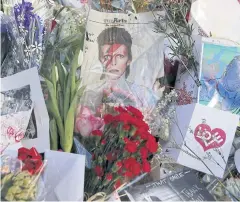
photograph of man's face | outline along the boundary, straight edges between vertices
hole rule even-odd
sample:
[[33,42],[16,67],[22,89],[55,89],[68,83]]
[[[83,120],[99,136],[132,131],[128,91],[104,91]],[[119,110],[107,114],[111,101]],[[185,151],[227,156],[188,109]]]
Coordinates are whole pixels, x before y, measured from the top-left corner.
[[107,76],[108,79],[112,80],[116,80],[120,78],[121,76],[125,75],[125,79],[128,76],[129,72],[129,68],[132,58],[131,48],[132,42],[131,36],[125,29],[116,27],[112,27],[102,31],[98,37],[99,53],[99,59],[102,64],[104,68],[104,72]]

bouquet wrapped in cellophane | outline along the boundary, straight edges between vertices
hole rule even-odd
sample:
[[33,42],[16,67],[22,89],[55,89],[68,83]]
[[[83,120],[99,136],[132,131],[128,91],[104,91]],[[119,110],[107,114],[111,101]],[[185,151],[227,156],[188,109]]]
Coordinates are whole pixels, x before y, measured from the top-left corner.
[[18,150],[18,154],[16,157],[12,154],[6,154],[1,157],[1,201],[29,201],[40,200],[44,199],[44,187],[43,180],[41,176],[43,172],[44,167],[46,166],[46,162],[42,161],[42,156],[37,152],[35,148],[28,149],[23,147]]
[[102,122],[102,129],[93,130],[89,136],[81,138],[81,142],[87,150],[91,152],[92,156],[91,165],[86,169],[85,192],[90,196],[91,196],[99,192],[104,192],[108,195],[125,183],[127,183],[134,178],[144,173],[147,173],[151,171],[151,160],[154,154],[160,151],[160,146],[154,136],[149,133],[149,125],[143,120],[144,116],[137,108],[130,106],[124,107],[119,106],[115,107],[110,107],[104,111]]
[[51,6],[44,2],[32,1],[31,2],[22,0],[24,1],[11,1],[13,2],[4,1],[3,4],[4,13],[1,18],[3,29],[2,35],[4,40],[4,45],[3,54],[1,60],[1,77],[4,77],[12,75],[24,70],[34,67],[40,69],[42,62],[45,46],[46,34],[49,28],[48,20],[52,18],[53,13],[52,12]]

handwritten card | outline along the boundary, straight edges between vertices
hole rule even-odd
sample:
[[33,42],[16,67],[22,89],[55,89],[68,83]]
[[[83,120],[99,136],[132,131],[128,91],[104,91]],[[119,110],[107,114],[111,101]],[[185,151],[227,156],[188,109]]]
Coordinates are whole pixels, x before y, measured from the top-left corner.
[[[34,147],[41,153],[50,148],[49,131],[49,119],[48,114],[43,95],[41,87],[37,68],[32,68],[21,72],[1,79],[1,95],[4,99],[2,103],[2,108],[6,109],[2,115],[7,114],[10,112],[26,112],[29,108],[29,106],[33,105],[33,109],[31,114],[30,122],[28,117],[27,121],[28,125],[26,130],[24,139],[21,140],[19,146],[23,146],[27,148]],[[7,149],[18,149],[15,147],[11,148],[11,144]]]
[[8,146],[19,142],[24,138],[31,114],[32,110],[31,108],[30,110],[26,111],[19,112],[1,116],[1,151]]
[[239,116],[227,112],[212,108],[207,107],[200,104],[188,104],[190,105],[178,106],[176,109],[176,114],[171,129],[171,139],[164,147],[163,152],[174,159],[180,164],[208,174],[222,178],[225,170],[234,137],[239,120]]

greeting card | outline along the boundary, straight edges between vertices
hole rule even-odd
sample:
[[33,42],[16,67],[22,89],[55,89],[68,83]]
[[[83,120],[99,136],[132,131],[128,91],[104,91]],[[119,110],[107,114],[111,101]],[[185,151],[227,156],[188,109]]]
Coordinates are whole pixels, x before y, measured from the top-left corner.
[[25,135],[29,122],[32,110],[32,107],[31,109],[27,111],[23,111],[15,113],[11,113],[6,115],[1,116],[1,136],[0,153],[2,153],[5,149],[11,145],[19,143],[23,138],[27,138]]
[[235,115],[234,114],[199,104],[190,104],[188,105],[179,106],[176,108],[176,112],[171,129],[171,139],[164,147],[164,153],[172,158],[178,163],[180,164],[208,174],[214,175],[221,178],[224,174],[224,172],[235,134],[236,129],[239,121],[239,116]]
[[[50,149],[49,134],[49,119],[48,114],[43,95],[41,88],[40,81],[37,68],[32,68],[10,76],[1,79],[1,115],[3,116],[7,115],[16,116],[18,117],[11,119],[15,121],[19,119],[23,120],[24,122],[24,138],[20,142],[19,147],[23,146],[28,148],[35,147],[41,154],[46,149]],[[10,130],[13,134],[17,133],[19,129],[17,124],[10,126],[14,128]],[[17,147],[13,145],[9,145],[7,149],[17,149]],[[26,117],[28,117],[29,110],[33,108],[30,112],[30,119]],[[25,127],[26,123],[27,125],[26,129]],[[23,118],[25,117],[24,121]]]
[[[199,65],[196,72],[192,70],[188,71],[183,71],[184,67],[182,66],[179,68],[175,86],[179,93],[178,104],[181,105],[195,103],[199,103],[205,105],[209,107],[213,107],[225,111],[229,111],[235,114],[240,114],[240,80],[239,76],[240,70],[240,47],[226,40],[214,39],[209,39],[203,38],[200,42],[200,47],[199,45],[195,47],[198,51],[200,53],[199,58],[196,54],[195,56],[198,60]],[[197,86],[195,82],[198,79],[201,85]],[[196,42],[199,44],[199,41]]]

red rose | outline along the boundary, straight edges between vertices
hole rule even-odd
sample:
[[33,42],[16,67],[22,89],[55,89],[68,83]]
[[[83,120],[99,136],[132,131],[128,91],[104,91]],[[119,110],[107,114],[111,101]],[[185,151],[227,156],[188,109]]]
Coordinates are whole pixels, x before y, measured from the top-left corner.
[[106,144],[106,140],[104,138],[101,142],[102,145],[105,145]]
[[136,108],[132,106],[127,106],[126,109],[130,112],[136,117],[142,120],[144,116],[143,116],[141,111]]
[[23,161],[23,160],[27,159],[27,158],[29,154],[29,149],[22,147],[23,148],[19,148],[18,151],[18,159]]
[[111,114],[107,114],[105,115],[104,116],[104,120],[105,124],[109,124],[109,123],[113,122],[114,118]]
[[128,131],[130,130],[131,126],[128,124],[124,124],[123,129],[123,130]]
[[36,174],[40,172],[43,166],[43,164],[42,160],[34,159],[36,160],[31,159],[27,159],[24,161],[24,165],[22,169],[22,170],[26,170],[30,173],[32,174]]
[[144,147],[143,146],[140,150],[140,152],[142,159],[146,159],[148,156],[148,149]]
[[93,137],[94,136],[99,136],[100,138],[103,134],[104,133],[100,130],[95,130],[93,131],[92,132]]
[[147,160],[143,160],[142,165],[143,172],[147,172],[147,173],[151,171],[151,166]]
[[152,153],[153,153],[157,152],[158,148],[158,144],[155,139],[151,134],[148,138],[147,143],[146,141],[146,146],[148,150]]
[[104,175],[103,168],[99,166],[96,166],[94,170],[95,170],[95,172],[98,177],[102,177]]
[[121,185],[122,183],[120,179],[118,179],[115,184],[114,187],[116,189],[118,189]]

